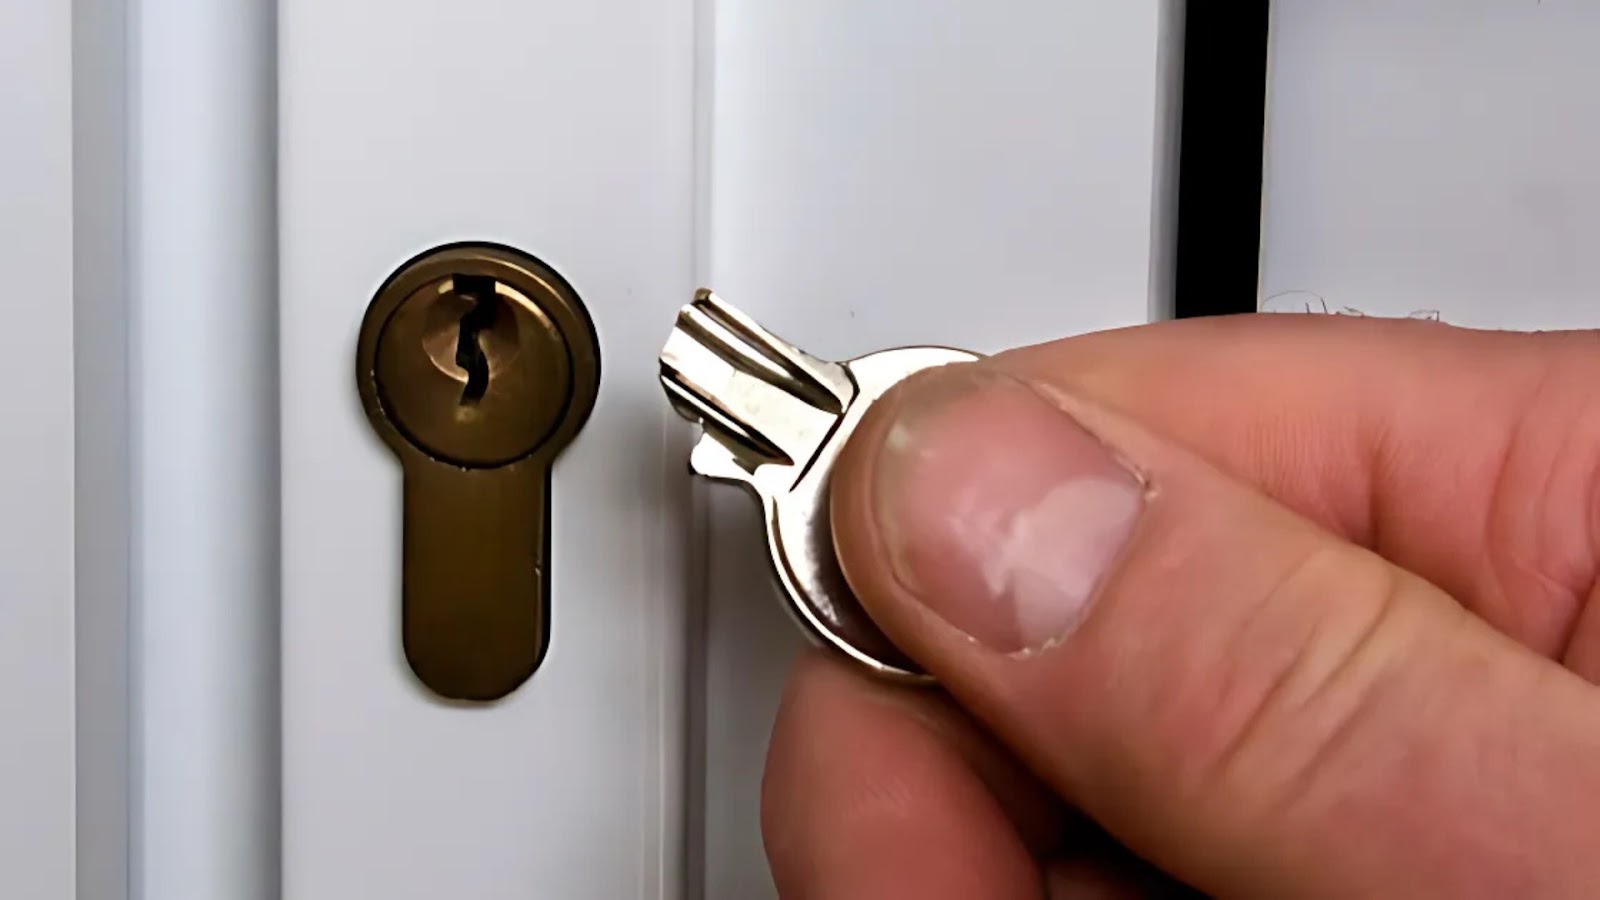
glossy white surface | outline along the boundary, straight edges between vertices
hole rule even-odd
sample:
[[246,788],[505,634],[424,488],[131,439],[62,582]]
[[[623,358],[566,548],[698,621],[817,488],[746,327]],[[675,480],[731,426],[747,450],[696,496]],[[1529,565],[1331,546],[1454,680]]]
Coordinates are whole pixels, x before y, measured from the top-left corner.
[[[906,343],[947,344],[982,352],[1146,320],[1167,304],[1165,194],[1173,133],[1167,66],[1177,64],[1181,24],[1170,5],[1152,0],[1119,3],[923,0],[863,4],[837,0],[778,4],[723,0],[715,4],[708,251],[710,286],[784,338],[824,358],[839,359]],[[774,592],[755,504],[730,488],[712,491],[707,587],[705,897],[753,899],[772,895],[758,823],[760,773],[781,683],[802,640]]]
[[71,3],[65,0],[0,3],[0,85],[0,121],[6,122],[0,156],[0,269],[7,273],[7,289],[0,293],[0,314],[10,338],[0,356],[0,382],[8,386],[5,418],[0,424],[5,449],[0,474],[0,792],[0,893],[16,897],[67,898],[75,892],[74,555],[74,444]]
[[1520,329],[1594,326],[1600,319],[1593,291],[1600,278],[1600,112],[1600,56],[1593,51],[1600,31],[1600,6],[1578,0],[1366,0],[1332,3],[1315,0],[1274,0],[1261,295],[1275,308],[1326,305],[1388,316],[1433,309],[1453,324]]
[[[675,897],[681,884],[686,590],[684,431],[660,395],[655,355],[694,284],[695,23],[692,0],[477,0],[448,4],[416,0],[285,0],[280,4],[282,229],[284,896],[289,900]],[[502,241],[539,255],[572,283],[599,325],[602,361],[599,400],[586,427],[556,464],[553,484],[552,633],[549,656],[533,678],[498,705],[470,708],[441,704],[423,692],[403,662],[399,642],[399,466],[366,423],[355,388],[354,352],[361,317],[379,283],[412,253],[465,237]]]

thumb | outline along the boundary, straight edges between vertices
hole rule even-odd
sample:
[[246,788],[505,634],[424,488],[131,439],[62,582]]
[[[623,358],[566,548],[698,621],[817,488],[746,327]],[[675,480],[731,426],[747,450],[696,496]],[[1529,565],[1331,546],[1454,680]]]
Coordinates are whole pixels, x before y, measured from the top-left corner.
[[1435,587],[1357,546],[1341,541],[1127,419],[1005,370],[1004,357],[916,375],[876,404],[843,452],[833,477],[834,528],[844,570],[879,626],[1044,779],[1136,852],[1201,890],[1223,896],[1567,896],[1600,884],[1600,860],[1590,848],[1600,828],[1600,703],[1587,683],[1488,627]]

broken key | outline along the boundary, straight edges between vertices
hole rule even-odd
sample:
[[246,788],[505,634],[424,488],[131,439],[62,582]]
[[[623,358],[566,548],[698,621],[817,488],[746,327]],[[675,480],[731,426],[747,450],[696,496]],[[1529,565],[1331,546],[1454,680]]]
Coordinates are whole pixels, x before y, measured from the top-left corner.
[[682,308],[660,358],[662,384],[678,413],[701,424],[705,432],[691,452],[690,469],[701,476],[745,486],[762,504],[772,563],[792,614],[810,638],[889,678],[919,682],[930,680],[871,621],[843,577],[833,549],[828,506],[828,478],[834,460],[872,402],[910,374],[936,366],[979,359],[975,353],[939,347],[908,347],[885,350],[845,362],[825,362],[783,341],[708,290],[700,290],[691,304]]

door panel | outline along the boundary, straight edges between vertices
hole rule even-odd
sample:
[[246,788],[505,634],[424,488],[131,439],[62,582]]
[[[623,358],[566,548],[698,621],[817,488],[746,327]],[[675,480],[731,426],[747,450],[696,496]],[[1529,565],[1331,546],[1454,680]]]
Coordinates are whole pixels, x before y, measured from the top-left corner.
[[[674,897],[680,877],[685,585],[677,493],[684,489],[682,433],[659,396],[655,357],[674,308],[693,291],[694,18],[690,0],[591,0],[581,3],[486,0],[448,4],[415,0],[284,0],[280,28],[282,246],[284,878],[286,898]],[[419,687],[401,657],[399,641],[400,469],[364,419],[353,378],[356,330],[378,284],[405,259],[432,245],[459,239],[497,240],[533,253],[570,281],[597,322],[601,340],[601,388],[593,416],[553,469],[551,649],[541,669],[515,693],[491,707],[439,703]]]
[[[435,3],[284,0],[280,30],[282,246],[284,877],[286,897],[664,897],[769,895],[756,818],[759,771],[779,683],[800,641],[772,589],[753,505],[730,491],[706,491],[692,504],[685,460],[690,430],[669,413],[656,378],[656,356],[676,309],[704,282],[812,352],[839,358],[903,342],[948,343],[983,351],[1147,319],[1166,304],[1175,17],[1169,3],[938,2],[763,4],[734,0]],[[399,469],[365,423],[354,388],[355,333],[368,300],[390,270],[428,245],[473,238],[506,242],[539,256],[572,282],[599,325],[603,377],[594,416],[555,467],[551,655],[530,681],[500,704],[473,709],[437,703],[414,684],[398,648]]]

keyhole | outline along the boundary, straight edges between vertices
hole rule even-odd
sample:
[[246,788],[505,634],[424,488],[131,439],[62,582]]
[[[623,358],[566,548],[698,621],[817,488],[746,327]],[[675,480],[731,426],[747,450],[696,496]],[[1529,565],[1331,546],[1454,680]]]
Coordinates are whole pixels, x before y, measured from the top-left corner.
[[487,276],[457,275],[452,278],[456,295],[472,301],[472,307],[460,318],[455,362],[468,376],[458,402],[464,406],[475,406],[486,393],[490,377],[489,361],[482,343],[483,334],[494,326],[498,305],[495,279]]

